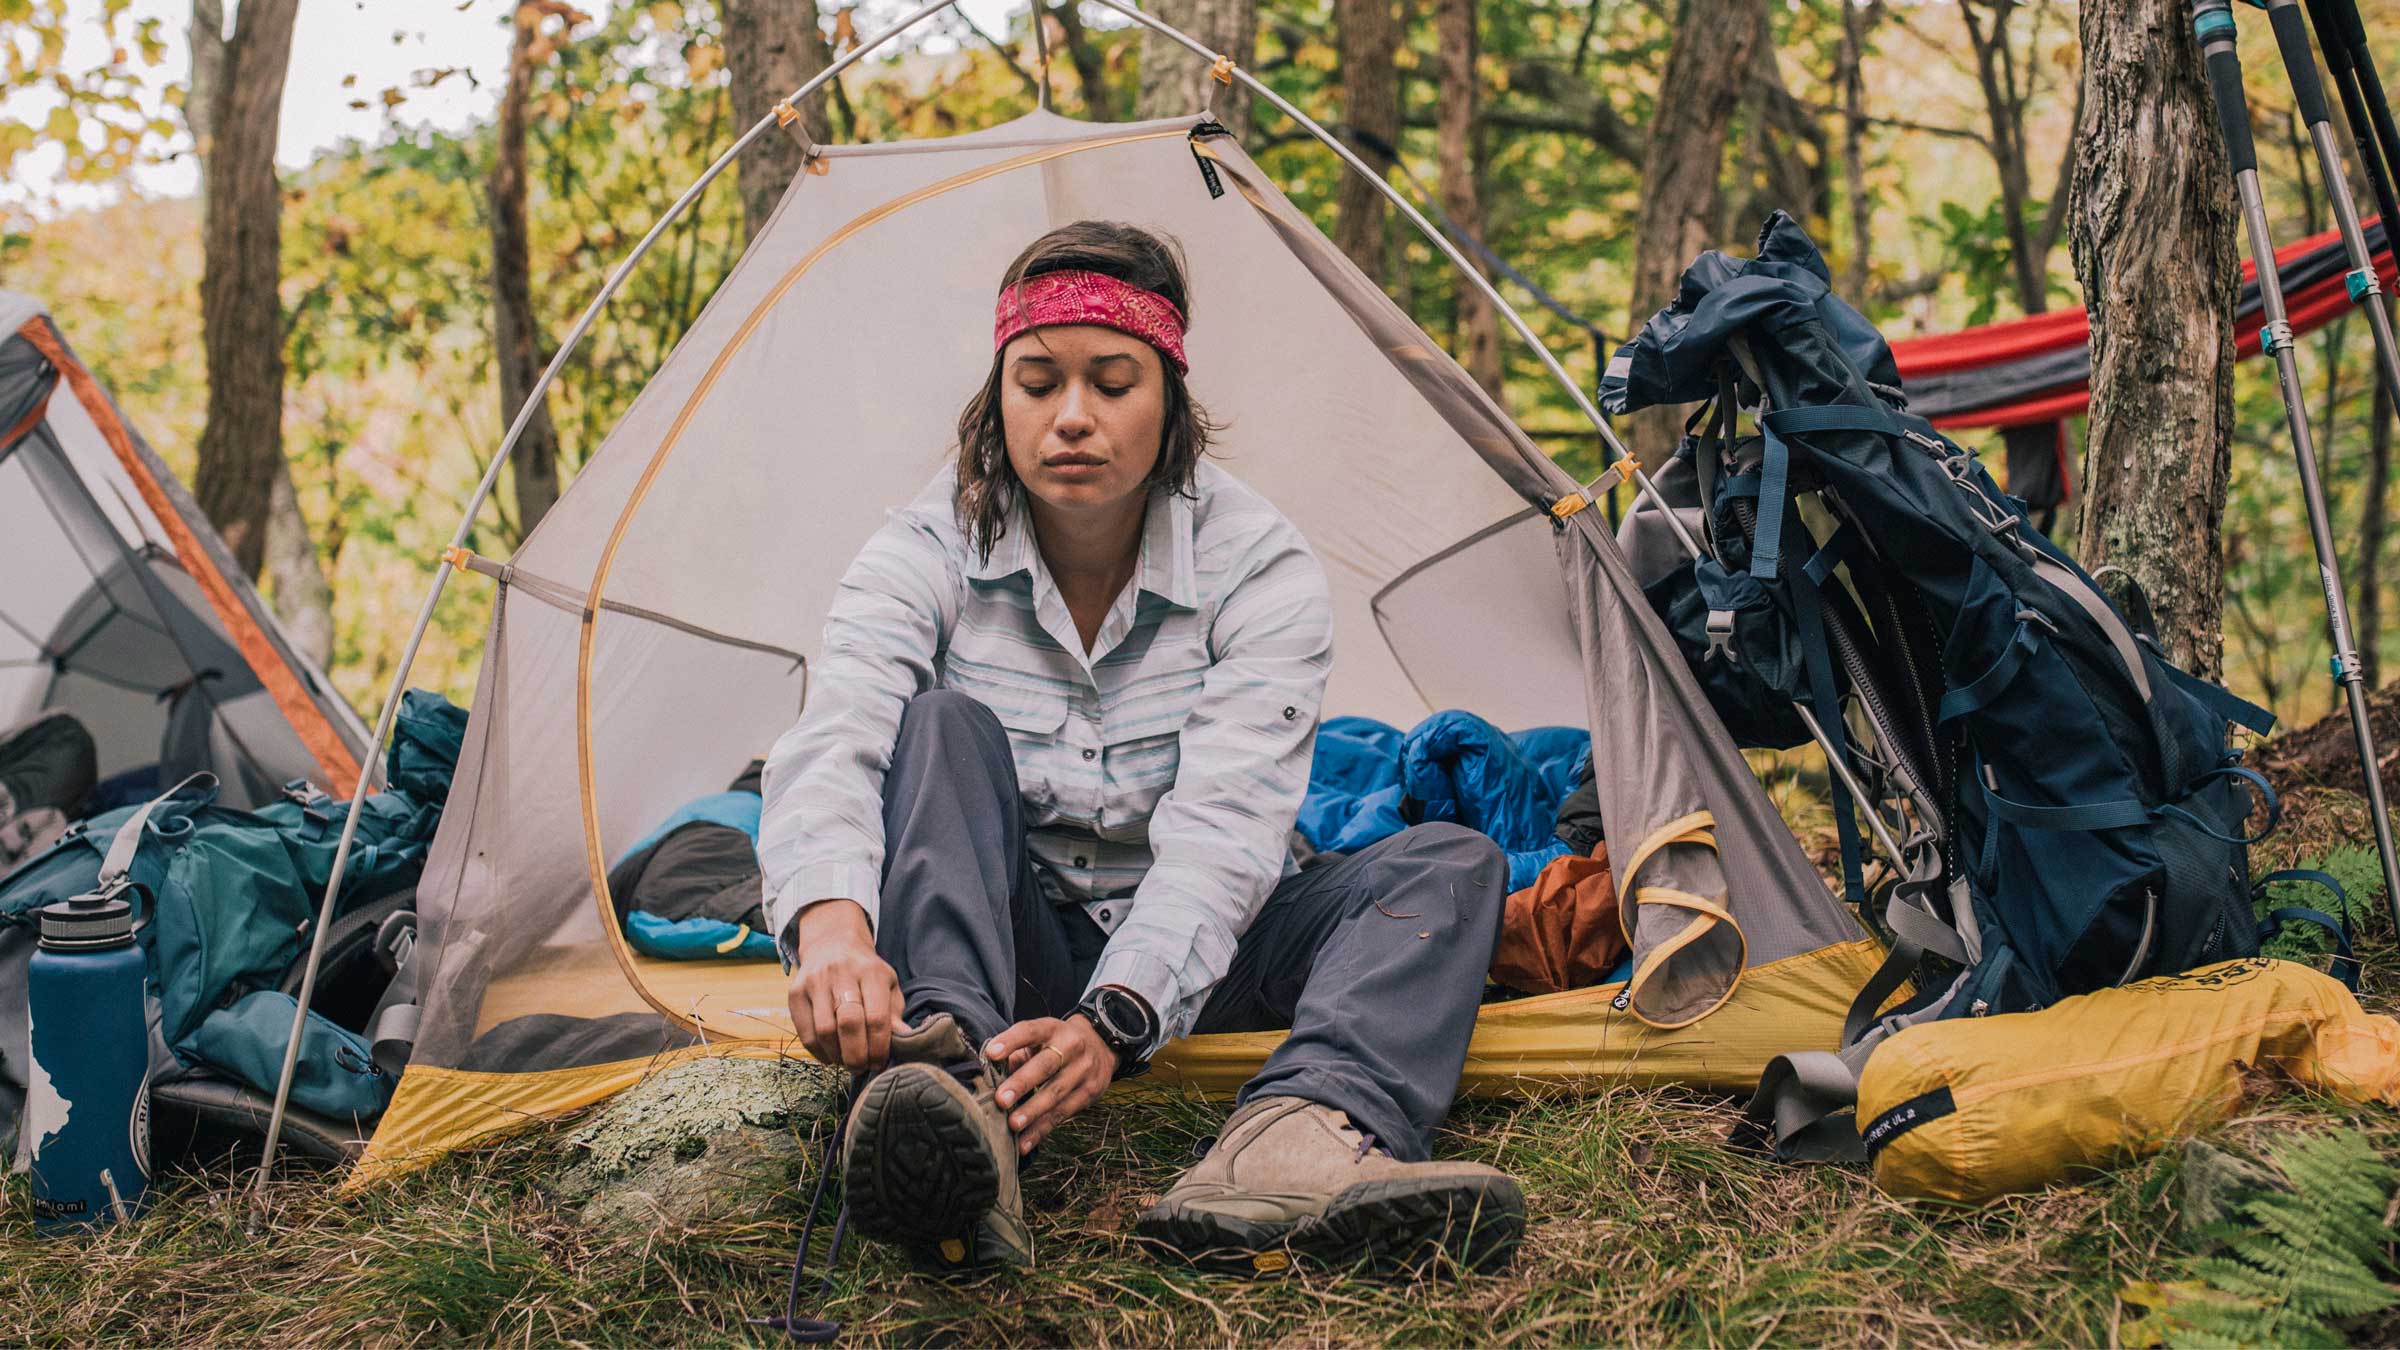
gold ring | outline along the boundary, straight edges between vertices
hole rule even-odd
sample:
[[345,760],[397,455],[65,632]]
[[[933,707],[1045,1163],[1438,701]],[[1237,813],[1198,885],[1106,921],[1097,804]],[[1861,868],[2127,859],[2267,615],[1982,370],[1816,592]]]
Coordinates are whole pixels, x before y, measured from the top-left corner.
[[1057,1057],[1062,1067],[1067,1066],[1070,1062],[1067,1056],[1052,1043],[1045,1043],[1040,1049],[1048,1051]]

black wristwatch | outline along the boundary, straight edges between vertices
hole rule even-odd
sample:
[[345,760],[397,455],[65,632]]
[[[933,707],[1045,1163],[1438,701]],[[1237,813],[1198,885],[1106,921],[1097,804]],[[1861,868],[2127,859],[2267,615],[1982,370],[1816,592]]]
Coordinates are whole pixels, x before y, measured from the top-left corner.
[[1101,985],[1090,991],[1075,1010],[1090,1020],[1101,1040],[1118,1056],[1117,1078],[1130,1078],[1148,1071],[1147,1057],[1159,1032],[1158,1018],[1146,1001],[1129,989],[1114,985]]

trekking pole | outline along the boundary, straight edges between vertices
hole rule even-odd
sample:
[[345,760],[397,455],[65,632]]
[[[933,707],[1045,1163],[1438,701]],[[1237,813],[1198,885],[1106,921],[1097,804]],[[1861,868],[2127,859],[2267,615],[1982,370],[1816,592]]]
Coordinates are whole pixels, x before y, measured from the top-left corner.
[[2308,0],[2309,17],[2344,109],[2357,153],[2375,200],[2387,250],[2392,247],[2395,228],[2400,228],[2400,200],[2396,200],[2391,167],[2395,151],[2400,149],[2400,129],[2395,128],[2360,27],[2355,43],[2351,36],[2352,27],[2359,24],[2355,0]]
[[[2349,296],[2366,313],[2382,379],[2395,402],[2400,402],[2400,353],[2373,256],[2367,248],[2340,148],[2336,139],[2299,0],[2268,0],[2268,14],[2300,115],[2307,128],[2340,237],[2352,269],[2346,277]],[[2380,156],[2364,156],[2380,168]],[[2260,263],[2262,270],[2272,266],[2271,259]]]
[[2385,897],[2396,931],[2400,931],[2400,881],[2359,662],[2355,650],[2326,501],[2318,469],[2292,335],[2275,263],[2259,180],[2229,0],[2193,0],[2193,26],[2204,56],[2255,266],[2265,320],[2261,331],[2262,349],[2274,356],[2327,610],[2333,674],[2344,691],[2357,745],[2386,888]]
[[2380,79],[2356,0],[2310,0],[2310,13],[2344,100],[2345,110],[2374,191],[2388,250],[2400,225],[2400,193],[2395,193],[2395,172],[2400,170],[2400,133]]

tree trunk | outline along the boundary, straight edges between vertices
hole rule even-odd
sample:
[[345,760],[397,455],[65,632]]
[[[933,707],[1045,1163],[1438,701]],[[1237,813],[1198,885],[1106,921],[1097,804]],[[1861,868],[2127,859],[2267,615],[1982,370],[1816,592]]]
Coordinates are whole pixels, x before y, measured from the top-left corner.
[[[527,101],[537,57],[535,48],[545,9],[535,0],[523,0],[516,9],[509,71],[499,107],[493,164],[486,187],[492,225],[495,349],[499,373],[502,426],[512,425],[547,361],[539,336],[530,293],[526,155]],[[560,493],[559,440],[544,397],[514,450],[511,465],[521,539],[529,537]]]
[[[1478,0],[1437,0],[1436,25],[1441,65],[1439,119],[1439,189],[1445,213],[1458,230],[1480,241],[1486,232],[1478,178],[1479,154]],[[1498,314],[1478,290],[1463,276],[1454,280],[1456,335],[1461,364],[1496,401],[1503,392]]]
[[[2018,0],[1985,0],[1960,6],[1968,33],[1987,114],[1988,139],[1986,143],[1998,176],[2014,281],[2022,310],[2029,315],[2046,310],[2046,249],[2038,252],[2029,216],[2030,186],[2023,118],[2025,92],[2020,87],[2009,27]],[[1978,22],[1978,10],[1988,11],[1989,29]]]
[[2369,472],[2362,512],[2356,565],[2358,595],[2354,618],[2364,683],[2371,689],[2380,686],[2380,560],[2388,525],[2388,499],[2395,412],[2389,389],[2381,379],[2373,380]]
[[[1400,34],[1393,0],[1336,0],[1337,45],[1344,115],[1352,148],[1371,166],[1383,173],[1399,138],[1399,109],[1396,53]],[[1374,184],[1353,173],[1344,173],[1337,193],[1335,242],[1368,277],[1383,285],[1387,280],[1385,230],[1386,202]]]
[[[1171,117],[1211,108],[1236,139],[1246,141],[1250,130],[1250,94],[1245,86],[1219,84],[1209,75],[1209,64],[1180,44],[1144,28],[1141,41],[1136,117],[1143,119]],[[1157,17],[1247,69],[1256,57],[1257,0],[1155,0],[1145,7]]]
[[298,0],[244,0],[216,71],[220,82],[204,173],[210,185],[203,206],[203,333],[209,384],[206,420],[197,448],[194,496],[249,576],[258,576],[265,558],[274,480],[283,463],[281,424],[284,373],[282,315],[279,297],[281,196],[273,155]]
[[[330,661],[333,636],[330,587],[296,496],[288,461],[278,453],[267,518],[264,562],[271,602],[288,638],[303,655],[322,667]],[[191,78],[182,111],[195,145],[200,172],[200,189],[205,219],[208,159],[212,151],[228,43],[224,35],[221,0],[194,0],[192,19],[187,33],[192,55]]]
[[[1636,330],[1673,297],[1682,270],[1699,253],[1720,243],[1713,236],[1721,207],[1721,169],[1730,121],[1754,68],[1760,0],[1684,0],[1652,117],[1644,161],[1628,331]],[[1672,406],[1644,410],[1630,418],[1631,448],[1646,467],[1656,468],[1671,454],[1679,436],[1683,413]]]
[[2222,523],[2232,427],[2233,306],[2238,282],[2235,211],[2227,164],[2185,6],[2176,0],[2086,0],[2079,15],[2084,58],[2080,152],[2072,181],[2070,234],[2076,270],[2091,316],[2092,399],[2078,540],[2085,567],[2122,566],[2148,591],[2169,659],[2212,680],[2221,671]]
[[[827,67],[831,58],[820,30],[816,0],[723,0],[722,18],[735,124],[746,128],[768,113],[776,104]],[[800,142],[780,128],[755,140],[736,165],[744,212],[745,239],[755,239],[804,162]],[[811,141],[821,144],[831,139],[823,97],[812,97],[800,110],[799,127]]]
[[1880,2],[1869,15],[1851,0],[1836,0],[1844,28],[1834,81],[1841,91],[1843,115],[1842,139],[1843,187],[1850,233],[1849,257],[1843,272],[1843,293],[1850,302],[1863,308],[1867,304],[1872,262],[1872,206],[1865,186],[1864,133],[1866,120],[1863,58],[1870,20],[1881,16]]

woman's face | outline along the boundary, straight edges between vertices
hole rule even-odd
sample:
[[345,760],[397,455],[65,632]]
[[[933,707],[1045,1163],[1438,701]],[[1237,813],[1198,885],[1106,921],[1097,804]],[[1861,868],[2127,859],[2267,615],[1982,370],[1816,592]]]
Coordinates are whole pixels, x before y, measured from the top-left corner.
[[1016,337],[1002,350],[1001,410],[1010,463],[1035,502],[1067,517],[1102,515],[1139,497],[1161,451],[1166,407],[1163,359],[1148,343],[1113,329],[1088,325],[1041,327]]

